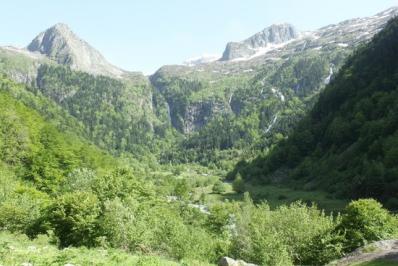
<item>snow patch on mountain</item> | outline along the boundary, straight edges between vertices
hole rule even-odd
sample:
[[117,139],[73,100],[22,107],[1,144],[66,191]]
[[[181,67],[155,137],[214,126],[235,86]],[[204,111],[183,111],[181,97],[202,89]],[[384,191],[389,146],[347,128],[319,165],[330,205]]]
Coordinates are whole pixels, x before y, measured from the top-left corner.
[[257,57],[262,56],[272,51],[274,51],[280,49],[284,47],[295,40],[297,39],[293,39],[282,43],[276,44],[268,43],[265,47],[255,48],[249,48],[254,51],[256,52],[252,55],[247,57],[241,57],[230,60],[230,62],[243,61],[250,60]]
[[195,65],[210,63],[218,60],[222,57],[218,54],[209,54],[205,53],[200,56],[190,58],[184,61],[183,64],[189,66],[197,66]]

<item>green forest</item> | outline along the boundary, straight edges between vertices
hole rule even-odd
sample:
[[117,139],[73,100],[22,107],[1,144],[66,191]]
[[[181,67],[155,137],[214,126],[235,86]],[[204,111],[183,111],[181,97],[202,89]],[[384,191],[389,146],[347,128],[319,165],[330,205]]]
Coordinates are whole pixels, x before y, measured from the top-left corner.
[[398,139],[398,116],[397,63],[398,51],[396,47],[397,37],[397,21],[393,20],[386,27],[381,34],[376,35],[371,43],[360,48],[350,57],[332,82],[321,94],[318,101],[306,117],[300,121],[288,139],[284,140],[267,154],[259,157],[251,162],[242,161],[236,169],[232,172],[231,176],[239,172],[245,179],[257,182],[270,182],[270,173],[276,173],[282,169],[288,172],[288,177],[282,181],[298,187],[304,187],[311,189],[320,187],[339,197],[357,198],[366,197],[371,197],[385,202],[390,209],[398,209],[397,165],[398,159],[397,143]]
[[[368,43],[362,44],[352,52],[339,48],[322,53],[317,50],[304,51],[270,65],[261,66],[255,74],[233,75],[221,78],[219,73],[201,72],[195,76],[184,74],[175,75],[164,68],[149,79],[120,79],[78,71],[63,65],[42,63],[37,69],[35,82],[17,82],[5,69],[14,67],[0,57],[0,265],[182,265],[186,266],[217,265],[221,258],[228,257],[259,265],[326,265],[376,241],[398,238],[398,66],[398,18],[394,18]],[[337,72],[330,81],[324,82],[332,66]]]

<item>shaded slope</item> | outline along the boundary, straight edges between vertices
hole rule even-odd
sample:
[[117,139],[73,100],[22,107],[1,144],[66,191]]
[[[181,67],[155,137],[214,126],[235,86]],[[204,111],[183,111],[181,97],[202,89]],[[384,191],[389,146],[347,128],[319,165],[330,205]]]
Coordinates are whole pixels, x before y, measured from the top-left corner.
[[270,182],[276,180],[269,175],[279,169],[289,169],[289,177],[278,181],[286,183],[295,183],[309,189],[314,188],[322,188],[341,196],[348,197],[375,197],[385,201],[389,200],[390,207],[395,207],[398,188],[398,39],[398,19],[393,19],[387,25],[384,30],[375,36],[371,43],[360,48],[349,59],[332,83],[327,87],[310,113],[297,127],[287,140],[283,141],[265,158],[260,157],[248,164],[242,163],[235,169],[235,173],[239,171],[248,179]]

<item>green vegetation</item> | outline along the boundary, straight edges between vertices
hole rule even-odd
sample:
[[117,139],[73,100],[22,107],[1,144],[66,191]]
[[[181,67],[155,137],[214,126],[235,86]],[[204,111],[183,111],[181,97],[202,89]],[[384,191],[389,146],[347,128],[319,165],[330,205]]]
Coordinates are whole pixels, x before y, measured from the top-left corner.
[[348,242],[345,243],[346,249],[351,250],[363,246],[368,241],[376,241],[384,239],[388,239],[394,237],[398,226],[396,218],[391,216],[388,211],[382,208],[381,204],[374,200],[362,200],[350,203],[346,208],[345,212],[340,225],[342,229],[337,229],[343,231]]
[[[88,249],[84,247],[77,248],[71,247],[67,249],[60,250],[53,244],[51,238],[45,235],[41,235],[32,241],[23,235],[10,234],[5,232],[0,232],[0,262],[3,265],[21,265],[29,263],[35,265],[57,265],[62,266],[67,264],[76,265],[110,265],[114,266],[119,265],[164,266],[177,266],[179,264],[169,260],[155,256],[142,256],[132,255],[124,251],[110,248],[105,249],[103,248]],[[206,265],[192,261],[189,265]]]
[[[66,110],[70,114],[83,124],[90,140],[102,148],[107,149],[116,154],[127,152],[139,155],[157,151],[158,145],[165,143],[167,138],[174,139],[171,128],[167,122],[160,122],[152,111],[151,89],[145,80],[129,81],[121,81],[103,76],[96,77],[86,73],[74,71],[67,67],[59,66],[43,65],[38,69],[37,86],[30,89],[34,92],[41,94],[51,99]],[[155,136],[161,137],[164,141],[160,144]]]
[[[176,77],[162,70],[151,78],[155,88],[144,80],[120,80],[74,71],[67,67],[41,64],[36,81],[26,86],[16,84],[2,75],[0,80],[0,265],[28,263],[50,265],[80,264],[127,265],[210,265],[227,256],[262,265],[321,265],[337,259],[370,242],[398,237],[398,218],[374,199],[358,199],[367,196],[382,201],[391,209],[397,208],[398,144],[398,74],[398,19],[394,19],[371,43],[362,47],[352,55],[336,77],[317,98],[332,65],[339,69],[347,52],[338,49],[322,54],[315,50],[302,52],[251,73],[227,76],[220,72],[186,73]],[[0,56],[0,72],[9,67],[29,67],[29,62],[20,57],[9,62]],[[233,171],[227,173],[241,158],[254,159],[239,162]],[[357,199],[348,204],[347,198]]]
[[[275,208],[279,206],[288,204],[300,200],[307,203],[316,202],[318,206],[328,212],[334,212],[336,213],[342,211],[348,202],[347,200],[337,199],[325,192],[321,191],[311,191],[292,189],[285,186],[269,185],[265,185],[245,183],[244,186],[244,191],[249,192],[254,201],[257,202],[265,201],[269,204],[271,208]],[[243,200],[243,193],[237,193],[233,189],[230,184],[225,184],[226,190],[224,193],[216,195],[212,194],[208,195],[207,199],[208,205],[218,201],[231,200]]]
[[2,168],[12,171],[19,177],[32,181],[40,190],[47,191],[55,191],[64,176],[69,174],[73,170],[77,168],[89,168],[98,171],[99,173],[117,166],[116,160],[100,149],[70,132],[60,133],[55,127],[48,123],[36,112],[14,99],[6,92],[9,87],[17,86],[14,83],[2,78],[0,84],[2,91],[0,91],[0,114],[1,118],[0,131],[0,148],[2,152],[0,158],[3,165]]
[[397,178],[397,167],[398,115],[397,65],[398,52],[396,48],[398,28],[398,21],[395,19],[390,22],[382,32],[375,36],[372,42],[358,49],[350,58],[334,80],[321,94],[319,100],[307,117],[300,122],[292,134],[264,156],[260,156],[251,162],[241,162],[231,174],[233,177],[238,171],[245,180],[256,180],[265,183],[273,182],[273,176],[281,170],[289,170],[281,182],[295,187],[308,189],[321,188],[338,197],[346,198],[373,197],[385,202],[389,208],[397,208],[396,204]]
[[[341,219],[326,215],[315,207],[309,207],[299,202],[273,210],[265,203],[255,205],[247,194],[242,202],[213,203],[207,214],[190,205],[194,183],[185,178],[165,178],[162,183],[141,172],[132,169],[117,167],[116,160],[78,137],[66,132],[62,133],[42,119],[38,113],[15,101],[5,89],[1,94],[2,121],[1,142],[2,154],[0,208],[0,224],[2,231],[8,231],[14,234],[3,233],[2,239],[21,239],[17,234],[25,234],[39,242],[47,238],[42,234],[47,234],[59,248],[74,247],[60,250],[50,245],[44,256],[39,256],[28,248],[17,249],[25,258],[9,251],[11,245],[7,243],[2,244],[1,263],[17,263],[23,258],[39,263],[44,261],[57,263],[95,261],[100,257],[109,265],[122,259],[142,261],[143,265],[162,264],[161,259],[152,255],[167,257],[176,261],[200,261],[196,264],[215,263],[222,256],[227,255],[262,264],[287,265],[304,261],[316,263],[320,255],[312,247],[327,234],[338,251],[328,254],[327,260],[343,255],[342,250],[351,250],[351,239],[339,238],[340,230],[358,232],[366,228],[361,240],[372,240],[376,237],[386,237],[396,234],[394,227],[369,227],[367,222],[353,228],[349,219],[361,219],[369,212],[366,204],[351,204]],[[378,205],[371,203],[371,213],[378,213],[392,224],[396,220]],[[202,180],[204,186],[221,185],[213,177]],[[184,175],[187,169],[175,167],[173,171],[177,175]],[[178,200],[169,202],[166,197],[171,194],[178,195]],[[12,82],[3,79],[2,87],[15,86]],[[31,246],[30,241],[22,239],[18,245]],[[106,252],[102,251],[98,247],[106,248]],[[110,255],[99,255],[100,251]]]
[[330,65],[337,69],[341,66],[348,52],[339,49],[324,53],[313,51],[307,51],[296,54],[285,60],[275,61],[273,65],[267,64],[251,71],[231,76],[214,71],[210,75],[209,70],[184,73],[180,68],[178,74],[167,68],[159,70],[151,79],[152,83],[159,92],[158,98],[163,98],[169,107],[171,124],[181,132],[186,133],[186,139],[177,143],[172,149],[164,152],[161,157],[162,161],[183,162],[197,162],[210,167],[215,166],[227,169],[231,167],[226,161],[236,162],[240,158],[250,157],[254,154],[258,154],[258,150],[267,149],[272,145],[287,136],[291,129],[304,115],[316,99],[320,89],[324,87],[324,80],[328,76]]

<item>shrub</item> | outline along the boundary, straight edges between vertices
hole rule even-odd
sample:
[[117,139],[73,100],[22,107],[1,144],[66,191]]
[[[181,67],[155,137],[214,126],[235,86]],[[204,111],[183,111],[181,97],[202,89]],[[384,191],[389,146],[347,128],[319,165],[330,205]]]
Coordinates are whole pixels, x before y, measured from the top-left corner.
[[175,195],[179,197],[179,198],[184,200],[188,199],[190,193],[192,188],[186,179],[180,179],[182,180],[178,180],[175,186],[174,191]]
[[287,248],[284,244],[278,232],[272,227],[271,218],[271,212],[268,205],[262,204],[257,207],[251,201],[246,194],[245,197],[245,202],[237,212],[236,215],[236,225],[233,233],[232,246],[232,255],[235,257],[240,258],[248,262],[252,262],[262,265],[284,265],[282,266],[292,265],[292,261],[288,253]]
[[286,246],[289,253],[296,264],[301,264],[302,256],[302,251],[306,246],[310,244],[313,238],[326,232],[334,229],[335,225],[332,217],[327,216],[314,205],[309,207],[305,204],[301,202],[296,202],[287,206],[283,205],[271,212],[270,219],[270,226],[274,228],[279,234],[280,239]]
[[342,221],[337,230],[345,235],[345,250],[350,251],[363,245],[370,241],[376,241],[391,238],[397,236],[398,232],[398,225],[397,218],[393,216],[385,209],[384,209],[380,203],[373,199],[361,199],[356,201],[352,201],[345,209],[345,213],[342,217]]
[[144,256],[146,257],[140,257],[137,262],[136,266],[161,266],[162,264],[160,258],[156,257],[148,257]]
[[42,221],[43,210],[44,210],[49,201],[48,196],[44,193],[29,187],[21,186],[16,189],[4,202],[0,203],[0,229],[8,230],[12,232],[19,232],[27,234],[32,237],[45,231]]
[[315,236],[309,243],[300,250],[301,259],[299,264],[306,265],[325,265],[329,262],[336,259],[340,258],[344,255],[343,248],[344,236],[336,233],[333,229],[320,234]]
[[134,217],[134,213],[127,207],[121,202],[119,198],[115,198],[115,199],[104,202],[104,209],[103,214],[101,218],[101,230],[106,238],[109,244],[113,247],[117,248],[130,249],[130,241],[129,236],[128,229],[133,229],[131,223]]
[[233,182],[233,187],[234,191],[236,191],[238,193],[243,193],[245,190],[245,185],[244,180],[243,180],[241,175],[239,174],[238,174]]
[[74,192],[72,193],[66,193],[63,195],[58,197],[48,208],[48,219],[54,230],[55,235],[59,238],[61,247],[86,245],[87,246],[93,246],[95,241],[94,242],[97,232],[97,221],[100,211],[99,202],[96,196],[89,192]]
[[225,186],[222,181],[219,180],[213,185],[212,192],[218,194],[224,193],[226,189]]
[[89,169],[83,168],[81,169],[76,169],[67,175],[61,183],[61,189],[66,192],[81,191],[90,191],[94,183],[96,176],[95,177],[95,172]]

